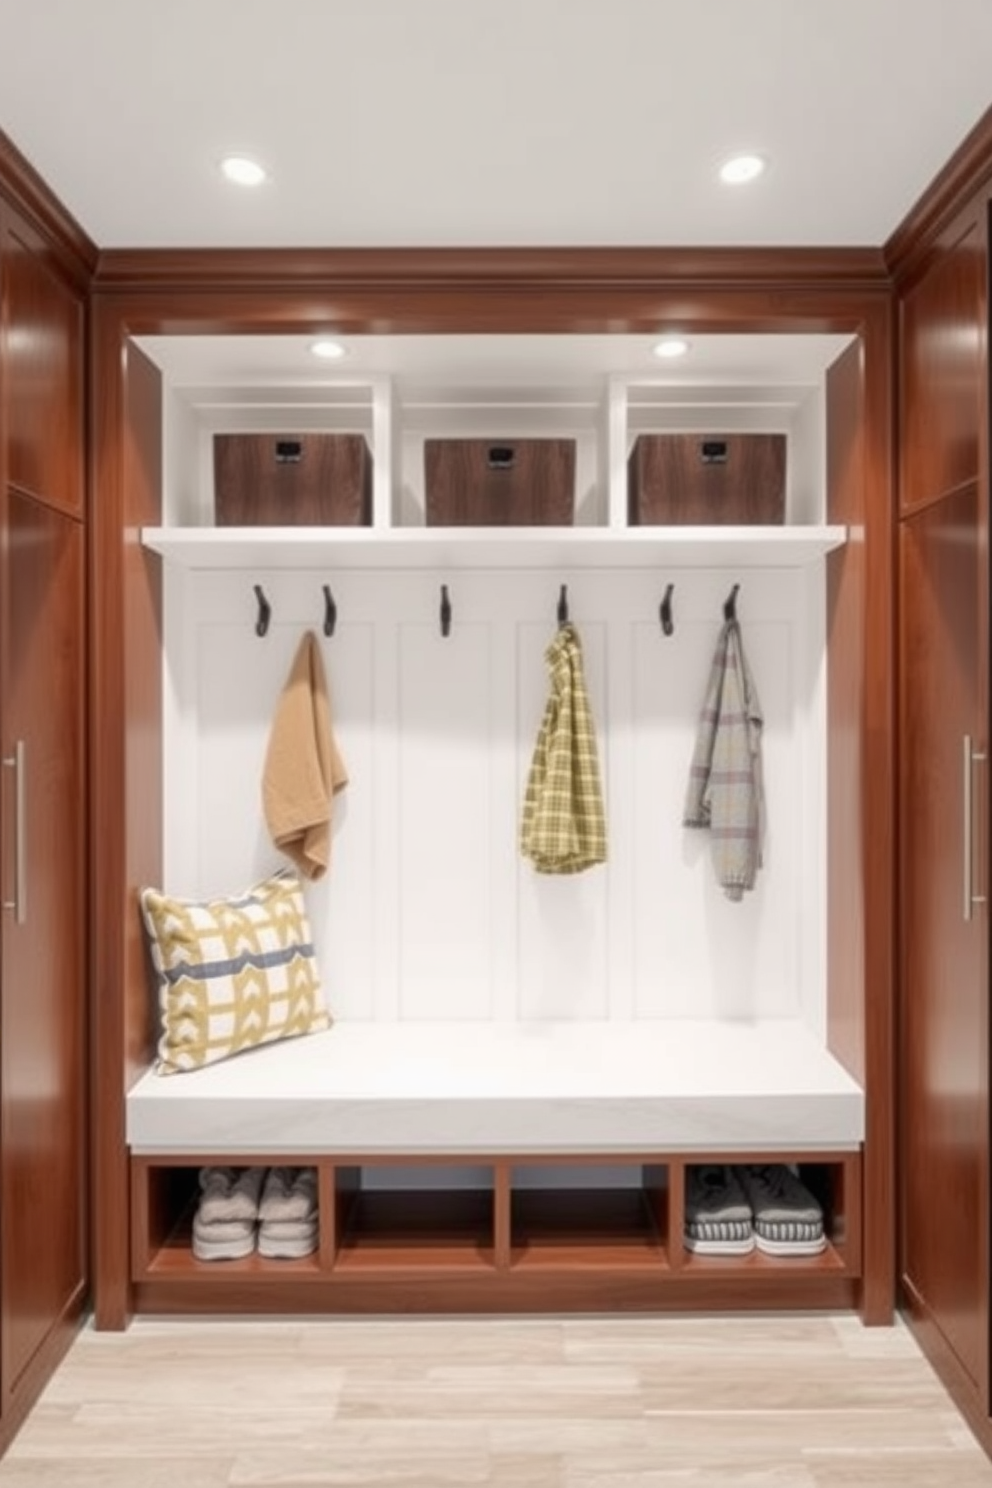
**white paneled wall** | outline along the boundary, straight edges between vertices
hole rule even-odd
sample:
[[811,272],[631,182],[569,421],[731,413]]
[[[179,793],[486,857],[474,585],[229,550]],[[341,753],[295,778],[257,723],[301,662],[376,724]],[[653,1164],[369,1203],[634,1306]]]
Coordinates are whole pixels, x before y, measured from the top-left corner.
[[[321,639],[338,739],[351,782],[335,805],[333,859],[328,877],[307,892],[329,1003],[339,1020],[516,1020],[800,1017],[819,1030],[825,1017],[824,587],[822,569],[509,571],[499,569],[201,572],[168,567],[166,587],[166,888],[188,896],[236,891],[279,865],[260,812],[261,771],[272,712],[303,629],[321,630],[323,584],[330,581],[339,612],[336,635]],[[706,835],[681,828],[681,810],[697,719],[727,593],[735,580],[744,639],[764,709],[768,839],[757,890],[738,905],[726,901],[714,880]],[[569,878],[539,876],[517,851],[526,772],[547,694],[544,648],[553,635],[561,583],[584,645],[587,683],[598,730],[609,836],[609,864]],[[273,609],[269,635],[256,637],[253,584],[261,582]],[[657,608],[667,582],[674,582],[675,635],[662,637]],[[442,638],[438,619],[440,583],[448,584],[453,610],[452,635]]]

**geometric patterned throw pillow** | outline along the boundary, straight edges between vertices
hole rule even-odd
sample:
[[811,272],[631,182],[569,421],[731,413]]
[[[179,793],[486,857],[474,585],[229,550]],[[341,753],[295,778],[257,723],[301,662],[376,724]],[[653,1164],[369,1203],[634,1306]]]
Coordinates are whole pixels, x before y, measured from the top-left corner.
[[160,1024],[157,1070],[162,1074],[190,1071],[266,1043],[316,1032],[329,1026],[301,884],[291,871],[276,874],[238,896],[206,901],[186,901],[146,887],[139,897],[158,981]]

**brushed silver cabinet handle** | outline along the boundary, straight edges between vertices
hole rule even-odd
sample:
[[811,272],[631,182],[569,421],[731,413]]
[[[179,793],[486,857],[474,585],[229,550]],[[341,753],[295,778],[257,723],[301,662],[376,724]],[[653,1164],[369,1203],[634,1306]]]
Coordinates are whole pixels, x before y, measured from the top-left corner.
[[15,921],[19,926],[27,922],[26,800],[26,744],[22,739],[15,743],[14,755],[3,758],[2,765],[15,771],[15,868],[14,899],[3,902],[2,909],[13,912]]
[[963,900],[962,905],[964,921],[972,920],[974,906],[986,903],[986,895],[974,893],[973,790],[973,772],[975,764],[985,762],[987,753],[975,751],[972,736],[965,734],[963,738],[962,774],[963,792]]

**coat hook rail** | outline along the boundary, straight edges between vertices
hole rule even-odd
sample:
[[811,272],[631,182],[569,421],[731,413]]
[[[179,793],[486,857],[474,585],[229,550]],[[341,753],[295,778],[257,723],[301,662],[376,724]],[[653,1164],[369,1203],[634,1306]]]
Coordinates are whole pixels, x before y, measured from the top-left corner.
[[260,584],[254,584],[254,588],[258,609],[255,631],[258,637],[263,637],[267,634],[271,618],[271,607]]
[[447,585],[441,585],[440,612],[440,629],[442,637],[446,638],[450,636],[452,616],[452,607]]
[[557,618],[559,626],[566,626],[569,622],[569,615],[568,594],[567,585],[563,584],[561,586],[557,609]]
[[659,615],[662,632],[666,637],[670,637],[674,632],[674,625],[672,603],[674,584],[669,582],[659,607]]
[[737,620],[737,598],[740,588],[740,583],[735,583],[732,588],[723,608],[725,622],[732,622]]
[[337,608],[329,584],[323,584],[324,604],[324,613],[323,632],[326,637],[333,637],[336,628],[337,618]]

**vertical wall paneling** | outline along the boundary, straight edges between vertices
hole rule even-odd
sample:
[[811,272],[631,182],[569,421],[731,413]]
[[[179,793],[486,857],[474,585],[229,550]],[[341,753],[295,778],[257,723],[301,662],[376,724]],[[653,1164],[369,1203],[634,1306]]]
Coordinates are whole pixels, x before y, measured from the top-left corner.
[[[519,946],[517,1015],[521,1020],[594,1019],[610,1016],[612,952],[608,934],[609,870],[599,864],[575,875],[555,875],[536,871],[530,861],[521,859],[519,867]],[[548,573],[531,604],[532,613],[542,598],[545,615],[517,625],[519,720],[517,746],[519,772],[515,822],[517,826],[534,748],[551,687],[544,653],[555,637],[558,575]],[[606,787],[610,777],[613,721],[606,712],[606,620],[609,601],[595,594],[589,575],[583,575],[587,597],[575,582],[569,583],[569,610],[580,637],[586,690],[597,739],[600,778],[606,819],[608,857],[620,858],[626,849],[611,820],[611,805]]]
[[[814,571],[754,571],[744,575],[738,611],[765,718],[763,749],[768,824],[765,860],[755,892],[736,905],[726,900],[713,876],[708,834],[682,828],[682,811],[695,734],[729,581],[720,570],[687,571],[678,577],[676,634],[664,638],[657,622],[658,582],[651,571],[566,574],[597,737],[608,830],[608,864],[574,876],[540,875],[519,853],[520,821],[526,781],[549,690],[545,651],[555,632],[560,571],[378,572],[372,568],[333,576],[339,619],[334,639],[321,639],[336,734],[351,780],[335,803],[331,868],[306,891],[330,1004],[337,1018],[386,1021],[800,1017],[823,1031],[823,854],[822,579]],[[216,895],[237,891],[283,862],[268,836],[261,808],[261,779],[270,724],[296,645],[314,622],[323,575],[319,571],[193,572],[169,569],[166,587],[165,880],[177,894]],[[273,611],[267,637],[255,635],[254,582],[261,582]],[[440,634],[438,610],[441,579],[447,582],[454,612],[450,637]]]
[[[494,733],[498,717],[492,692],[491,628],[464,615],[466,600],[454,584],[457,615],[449,636],[443,638],[436,614],[403,624],[399,636],[397,690],[399,791],[394,870],[399,909],[400,1018],[491,1019],[495,1007],[490,952],[499,934],[492,903]],[[437,585],[424,589],[433,610]]]

